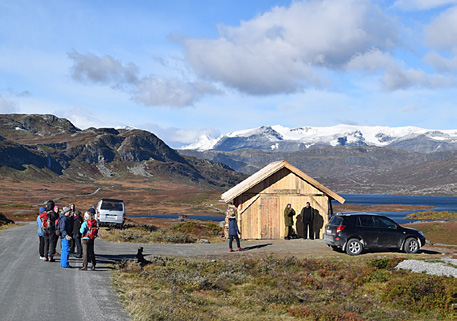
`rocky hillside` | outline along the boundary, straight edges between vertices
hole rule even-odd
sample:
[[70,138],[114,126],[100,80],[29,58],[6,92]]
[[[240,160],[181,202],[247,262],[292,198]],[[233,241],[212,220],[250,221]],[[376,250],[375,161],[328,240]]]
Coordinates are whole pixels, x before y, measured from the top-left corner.
[[2,114],[0,118],[0,175],[14,177],[25,180],[30,179],[39,179],[62,176],[75,180],[91,180],[105,177],[124,178],[146,177],[152,179],[164,179],[200,185],[206,187],[220,188],[234,185],[246,176],[234,171],[226,165],[212,161],[205,161],[190,157],[183,156],[172,149],[156,136],[150,132],[136,129],[91,128],[84,130],[80,130],[67,120],[50,115],[32,115]]
[[340,193],[353,193],[357,194],[376,193],[425,194],[438,194],[455,195],[457,191],[457,152],[452,151],[429,153],[427,154],[387,148],[363,146],[332,147],[314,148],[293,152],[272,152],[256,149],[241,149],[233,151],[217,151],[213,150],[205,151],[181,150],[181,154],[212,160],[224,163],[236,170],[250,175],[270,162],[284,159],[330,188]]

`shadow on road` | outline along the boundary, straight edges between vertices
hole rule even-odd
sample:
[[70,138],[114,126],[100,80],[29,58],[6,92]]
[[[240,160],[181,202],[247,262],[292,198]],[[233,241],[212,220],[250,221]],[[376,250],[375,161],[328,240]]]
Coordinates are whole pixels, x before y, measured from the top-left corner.
[[272,245],[272,243],[268,243],[266,244],[255,245],[251,246],[245,247],[244,248],[245,251],[250,250],[261,248],[271,245]]

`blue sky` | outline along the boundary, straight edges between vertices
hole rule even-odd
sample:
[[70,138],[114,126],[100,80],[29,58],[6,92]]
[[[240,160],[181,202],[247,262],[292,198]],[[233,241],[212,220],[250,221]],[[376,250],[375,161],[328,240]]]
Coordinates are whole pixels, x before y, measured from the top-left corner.
[[0,113],[47,113],[67,118],[80,128],[131,126],[151,131],[171,146],[178,147],[193,142],[202,134],[216,136],[233,131],[268,125],[282,125],[287,127],[328,126],[347,124],[370,126],[416,126],[431,129],[457,129],[457,0],[400,0],[392,1],[338,0],[304,1],[242,0],[93,1],[70,1],[0,0]]

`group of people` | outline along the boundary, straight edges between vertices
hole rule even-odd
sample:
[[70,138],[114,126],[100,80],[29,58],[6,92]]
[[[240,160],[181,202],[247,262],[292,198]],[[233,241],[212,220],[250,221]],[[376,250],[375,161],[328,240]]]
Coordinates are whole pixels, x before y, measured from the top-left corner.
[[[319,214],[315,209],[311,207],[310,202],[306,202],[306,205],[302,209],[300,213],[301,218],[300,221],[303,228],[303,238],[305,239],[309,238],[310,239],[319,238],[320,230],[323,224],[322,218]],[[292,208],[291,204],[287,204],[286,208],[284,210],[285,234],[285,239],[289,240],[292,238],[297,236],[293,228],[294,222],[293,218],[296,214],[295,210]]]
[[46,207],[40,207],[37,219],[39,243],[39,251],[40,259],[47,262],[55,262],[54,257],[58,254],[56,250],[57,244],[61,244],[60,255],[60,266],[63,268],[71,268],[69,261],[70,254],[74,254],[76,258],[83,258],[83,264],[80,270],[87,270],[89,260],[92,264],[91,269],[95,270],[96,261],[94,250],[94,243],[95,235],[97,235],[98,227],[94,218],[95,214],[94,208],[91,208],[85,212],[83,216],[76,209],[75,204],[71,204],[67,207],[59,208],[52,199],[46,203]]

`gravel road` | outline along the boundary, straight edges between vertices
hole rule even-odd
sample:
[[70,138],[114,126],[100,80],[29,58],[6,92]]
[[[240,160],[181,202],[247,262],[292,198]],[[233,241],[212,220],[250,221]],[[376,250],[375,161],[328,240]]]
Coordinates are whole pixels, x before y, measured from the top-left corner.
[[117,296],[111,288],[109,266],[109,260],[102,259],[97,271],[79,271],[76,267],[82,266],[81,259],[71,258],[70,263],[74,268],[70,269],[61,268],[58,261],[53,263],[40,261],[38,251],[38,238],[36,232],[36,224],[30,224],[5,230],[0,233],[0,319],[5,321],[52,320],[66,321],[97,320],[130,320],[129,315],[121,309]]
[[[144,256],[173,255],[190,257],[197,256],[214,257],[218,259],[241,256],[263,256],[270,253],[277,255],[294,255],[298,257],[329,256],[346,256],[346,254],[332,251],[322,240],[306,240],[300,239],[287,241],[277,240],[242,241],[242,246],[246,251],[229,253],[227,243],[202,244],[133,244],[111,243],[98,239],[94,242],[97,262],[97,271],[80,271],[76,269],[82,265],[82,260],[71,257],[70,263],[74,268],[66,269],[59,267],[59,262],[51,263],[39,260],[38,249],[38,238],[36,234],[36,223],[30,223],[25,225],[2,231],[0,237],[0,319],[9,321],[48,320],[70,321],[77,320],[130,320],[129,315],[122,310],[117,296],[112,289],[110,275],[112,264],[118,260],[135,258],[138,248],[142,245]],[[407,260],[401,268],[419,272],[433,270],[436,275],[452,275],[456,277],[456,261],[452,260],[443,264],[411,260]],[[417,256],[421,259],[442,257],[438,248],[425,249]],[[372,253],[366,255],[378,255],[381,253]]]

